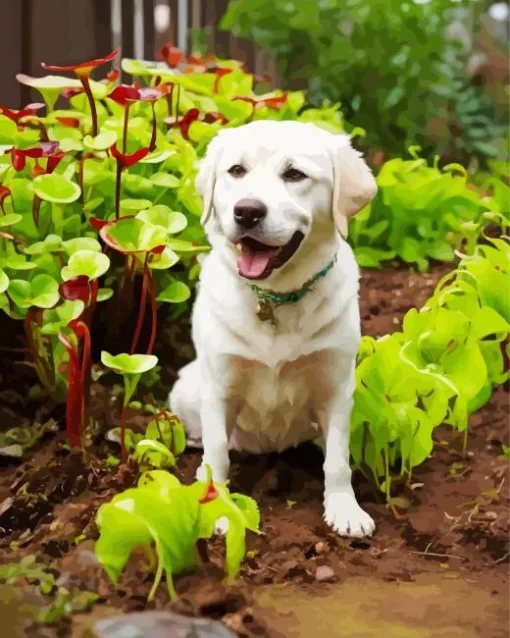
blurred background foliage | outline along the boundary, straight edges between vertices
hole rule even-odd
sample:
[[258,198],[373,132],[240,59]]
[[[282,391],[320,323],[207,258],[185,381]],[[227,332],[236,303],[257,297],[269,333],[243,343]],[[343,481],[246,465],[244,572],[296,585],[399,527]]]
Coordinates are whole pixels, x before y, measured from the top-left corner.
[[[491,3],[477,0],[231,0],[219,28],[251,40],[274,58],[281,88],[307,88],[309,103],[317,107],[327,101],[340,102],[345,119],[367,131],[363,144],[380,160],[407,154],[410,145],[420,145],[425,156],[440,155],[444,162],[457,161],[472,168],[485,167],[489,159],[507,160],[508,156],[508,62],[504,52],[508,23],[500,19],[497,33],[489,13]],[[508,3],[499,3],[499,18],[508,10]]]

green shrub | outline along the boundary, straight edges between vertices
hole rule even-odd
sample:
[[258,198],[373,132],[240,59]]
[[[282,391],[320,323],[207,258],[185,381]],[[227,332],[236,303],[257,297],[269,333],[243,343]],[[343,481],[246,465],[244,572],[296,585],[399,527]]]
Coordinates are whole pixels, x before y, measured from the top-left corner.
[[467,162],[471,155],[483,158],[496,156],[503,151],[505,158],[509,149],[500,149],[500,141],[507,129],[507,111],[496,107],[487,93],[472,86],[466,70],[471,50],[461,30],[449,28],[455,19],[462,20],[469,39],[478,27],[485,3],[471,0],[387,1],[359,0],[232,0],[220,25],[235,35],[249,38],[274,58],[280,78],[289,86],[298,84],[309,89],[309,99],[317,106],[325,99],[341,102],[348,118],[367,131],[367,145],[382,149],[392,157],[403,154],[409,145],[420,144],[429,156],[437,152],[451,161]]
[[439,282],[433,295],[421,310],[412,309],[404,316],[403,331],[376,340],[364,336],[360,350],[356,375],[357,383],[352,420],[351,451],[355,464],[362,470],[372,474],[377,484],[391,502],[391,483],[396,479],[409,479],[413,469],[429,456],[433,446],[432,429],[445,422],[464,433],[464,452],[466,448],[469,415],[480,408],[489,400],[494,387],[508,380],[510,309],[508,296],[510,253],[509,243],[499,238],[485,244],[478,245],[473,255],[464,257],[457,269]]

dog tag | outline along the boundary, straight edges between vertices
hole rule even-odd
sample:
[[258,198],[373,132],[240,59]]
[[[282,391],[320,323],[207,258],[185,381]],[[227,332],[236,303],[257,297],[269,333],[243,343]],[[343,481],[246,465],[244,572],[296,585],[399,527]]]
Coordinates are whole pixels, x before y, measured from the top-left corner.
[[277,320],[274,313],[274,309],[272,304],[267,300],[259,300],[257,305],[256,314],[261,321],[269,321],[273,326],[277,326]]

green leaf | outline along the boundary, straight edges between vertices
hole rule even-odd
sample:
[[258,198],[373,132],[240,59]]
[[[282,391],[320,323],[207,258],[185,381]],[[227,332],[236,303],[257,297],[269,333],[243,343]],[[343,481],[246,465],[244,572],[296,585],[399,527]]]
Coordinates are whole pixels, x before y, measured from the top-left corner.
[[157,297],[157,301],[169,303],[181,303],[188,300],[190,298],[191,294],[189,287],[181,281],[171,281],[164,290],[161,291]]
[[84,275],[92,280],[97,279],[107,272],[110,266],[110,260],[105,254],[97,252],[93,250],[79,250],[71,255],[68,265],[63,268],[61,272],[63,281],[67,281],[75,277]]
[[168,448],[161,442],[148,439],[144,439],[137,444],[134,455],[134,459],[139,463],[148,463],[156,468],[169,468],[175,466],[176,460],[174,456]]
[[27,308],[31,306],[35,306],[41,308],[51,308],[57,304],[59,300],[58,284],[51,276],[44,274],[37,275],[29,282],[21,280],[10,280],[8,291],[15,304],[21,308]]
[[103,364],[120,374],[141,374],[150,370],[156,366],[158,361],[157,357],[153,355],[145,355],[137,354],[131,355],[123,353],[115,356],[113,356],[104,350],[101,354],[101,360]]
[[7,289],[9,285],[9,279],[5,272],[1,269],[0,270],[0,294],[5,292]]
[[85,306],[83,301],[79,300],[65,300],[63,303],[52,310],[47,310],[44,314],[44,321],[41,330],[41,334],[50,334],[57,335],[61,328],[67,326],[70,322],[79,318],[83,313]]
[[153,203],[149,200],[145,199],[122,199],[120,202],[120,210],[121,214],[131,215],[132,214],[151,207]]
[[102,238],[109,246],[120,252],[129,254],[139,252],[149,252],[157,247],[165,245],[167,238],[167,234],[163,228],[144,223],[140,218],[122,218],[103,227],[100,232]]
[[15,225],[23,219],[22,215],[14,213],[4,215],[0,216],[0,228]]
[[137,214],[137,218],[145,222],[162,228],[169,234],[177,234],[186,228],[187,224],[187,219],[182,213],[171,210],[168,206],[162,205],[155,205]]
[[55,173],[51,174],[38,176],[33,180],[34,191],[39,198],[46,201],[58,204],[69,204],[75,201],[80,197],[81,191],[78,185],[70,181],[61,175]]
[[167,189],[172,189],[177,188],[180,184],[180,180],[175,176],[168,173],[156,173],[150,177],[150,181],[156,186],[161,187]]
[[95,137],[87,135],[83,138],[83,143],[84,147],[90,151],[96,152],[101,151],[108,149],[116,143],[117,139],[117,135],[115,131],[111,130],[104,130]]
[[72,255],[77,252],[84,250],[97,252],[101,252],[101,246],[97,239],[89,237],[80,237],[68,240],[62,243],[68,255]]

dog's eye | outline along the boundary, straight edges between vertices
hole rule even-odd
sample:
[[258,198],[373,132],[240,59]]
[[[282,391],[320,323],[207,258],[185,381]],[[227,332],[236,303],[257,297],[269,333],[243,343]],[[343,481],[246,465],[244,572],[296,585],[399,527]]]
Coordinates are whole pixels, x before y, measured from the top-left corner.
[[242,177],[247,173],[247,170],[241,165],[233,165],[229,170],[228,168],[228,173],[232,176],[237,178]]
[[299,170],[294,168],[287,168],[282,175],[283,181],[292,182],[297,182],[302,181],[307,178],[306,174]]

